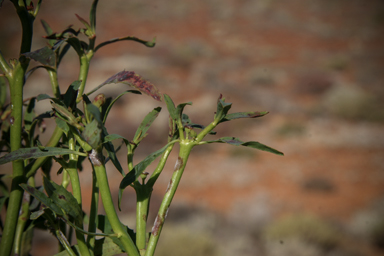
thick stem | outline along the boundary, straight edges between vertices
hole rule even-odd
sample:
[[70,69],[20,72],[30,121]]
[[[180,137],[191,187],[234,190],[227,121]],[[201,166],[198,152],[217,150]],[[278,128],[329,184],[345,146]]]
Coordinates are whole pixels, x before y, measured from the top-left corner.
[[113,202],[109,186],[106,172],[103,157],[100,150],[93,149],[89,157],[92,164],[93,164],[99,186],[101,196],[105,212],[113,230],[123,245],[126,252],[129,256],[139,256],[139,253],[136,247],[131,238],[128,234],[126,228],[123,226],[118,217]]
[[157,215],[152,229],[152,233],[149,240],[145,256],[153,256],[155,251],[161,231],[171,203],[176,191],[179,184],[187,162],[190,153],[192,149],[195,144],[185,140],[180,142],[180,149],[178,159],[176,163],[174,168],[174,172],[170,181]]
[[[11,132],[11,151],[15,151],[21,147],[22,120],[23,88],[25,74],[30,60],[20,56],[20,61],[13,68],[11,73],[9,67],[1,55],[1,66],[8,80],[11,94],[11,107],[12,111],[10,119],[11,123],[10,134]],[[0,255],[6,256],[11,254],[13,244],[14,244],[15,235],[19,212],[23,196],[23,189],[18,185],[27,181],[24,172],[24,160],[13,161],[12,183],[6,218],[1,242],[0,243]],[[30,51],[32,42],[34,16],[30,15],[24,6],[18,2],[14,1],[13,2],[22,25],[22,37],[20,50],[20,54]]]
[[[26,182],[24,171],[24,160],[13,161],[12,183],[4,229],[0,246],[0,254],[5,256],[11,253],[20,208],[23,196],[23,189],[18,185]],[[15,151],[21,147],[22,119],[23,90],[25,70],[19,62],[14,68],[12,76],[9,80],[11,95],[11,108],[12,110],[10,119],[11,121],[10,134],[11,132],[10,139],[11,151]]]
[[140,255],[144,255],[145,251],[146,243],[146,230],[147,222],[149,207],[150,198],[152,191],[152,187],[150,187],[145,184],[141,184],[137,181],[134,186],[136,193],[137,200],[136,207],[136,245],[139,251],[140,251]]

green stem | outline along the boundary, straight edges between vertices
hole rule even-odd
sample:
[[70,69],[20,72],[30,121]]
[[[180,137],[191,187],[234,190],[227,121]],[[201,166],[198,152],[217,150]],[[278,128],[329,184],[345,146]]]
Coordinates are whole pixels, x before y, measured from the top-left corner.
[[101,149],[97,150],[93,149],[89,156],[89,158],[94,167],[96,175],[105,212],[113,230],[123,245],[126,252],[129,256],[139,256],[137,249],[131,238],[128,234],[125,226],[123,226],[118,217],[113,202],[109,186],[106,172],[103,157],[101,153]]
[[175,166],[174,172],[170,181],[162,202],[157,215],[148,244],[147,250],[146,251],[145,256],[153,256],[157,245],[158,241],[168,210],[176,191],[179,184],[187,162],[190,153],[195,143],[185,140],[180,142],[180,149],[178,159]]
[[60,99],[61,94],[60,93],[60,89],[58,83],[57,70],[52,68],[53,69],[47,69],[48,71],[49,76],[52,88],[53,96],[54,94],[55,98]]
[[[12,112],[10,118],[13,122],[10,129],[11,145],[11,151],[15,151],[21,147],[22,122],[23,92],[24,79],[27,68],[28,68],[29,60],[23,57],[20,57],[20,61],[14,64],[12,72],[9,68],[9,66],[2,56],[1,54],[0,57],[1,66],[8,80],[11,94],[11,105]],[[11,254],[12,248],[14,242],[19,212],[23,196],[23,189],[18,185],[26,181],[24,170],[24,160],[13,161],[12,182],[6,218],[1,242],[0,243],[0,255],[6,256]],[[12,1],[15,7],[22,26],[22,37],[20,50],[20,54],[30,51],[32,42],[34,16],[30,15],[23,4],[18,1]]]
[[146,241],[146,227],[148,215],[150,198],[152,193],[153,188],[145,184],[140,184],[139,182],[135,182],[134,188],[136,192],[137,201],[136,206],[136,245],[139,251],[141,256],[145,254]]
[[10,66],[6,60],[5,59],[1,51],[0,52],[0,67],[3,72],[7,77],[11,76],[11,72],[12,70]]
[[[21,207],[21,209],[17,225],[16,230],[14,245],[14,255],[20,255],[21,251],[22,243],[22,236],[26,225],[29,218],[30,212],[29,208],[30,202],[30,194],[24,192],[24,195]],[[34,177],[31,177],[28,181],[29,185],[34,187],[35,186]]]
[[153,187],[157,179],[164,168],[164,167],[169,156],[175,144],[176,143],[171,143],[164,152],[156,168],[152,174],[150,178],[146,184],[151,187]]
[[65,250],[67,251],[68,255],[73,256],[77,256],[75,252],[72,249],[69,242],[68,241],[65,236],[61,231],[60,229],[55,229],[55,232],[56,236]]
[[[89,222],[88,232],[92,232],[94,233],[96,232],[97,224],[96,226],[97,221],[97,217],[99,201],[99,189],[96,176],[94,169],[92,172],[93,176],[92,185],[92,195],[90,211]],[[94,249],[95,243],[95,236],[88,236],[87,238],[87,242],[91,251],[92,254]]]
[[[18,160],[13,162],[13,166],[12,183],[4,229],[0,246],[0,255],[10,255],[14,239],[18,218],[20,208],[23,196],[23,189],[18,185],[27,181],[26,180],[24,172],[24,160]],[[22,119],[23,89],[25,69],[19,62],[14,68],[12,73],[12,77],[8,78],[11,94],[11,108],[12,110],[10,120],[12,120],[10,130],[10,138],[11,151],[15,151],[21,147]]]
[[80,57],[80,70],[79,79],[81,82],[81,86],[80,84],[79,90],[76,101],[77,103],[81,101],[82,97],[85,87],[88,74],[89,70],[90,61],[92,58],[94,53],[91,49],[87,54],[82,54]]
[[[82,210],[82,203],[81,190],[79,178],[77,170],[77,164],[78,156],[70,153],[69,158],[69,168],[66,168],[67,171],[70,177],[72,186],[72,192],[80,207]],[[76,231],[76,235],[77,241],[81,255],[90,255],[90,253],[86,243],[85,240],[84,234],[78,231]],[[69,149],[74,150],[76,150],[76,145],[74,137],[69,133],[69,138],[68,142],[69,146]],[[82,229],[83,229],[83,224],[82,220],[80,221],[76,221],[76,225]]]

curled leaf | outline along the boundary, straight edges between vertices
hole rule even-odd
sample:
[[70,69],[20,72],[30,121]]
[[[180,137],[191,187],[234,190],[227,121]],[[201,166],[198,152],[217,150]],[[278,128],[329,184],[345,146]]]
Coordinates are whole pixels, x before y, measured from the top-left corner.
[[122,71],[107,79],[103,84],[99,85],[97,89],[107,84],[114,83],[122,83],[127,84],[134,87],[140,91],[150,96],[154,99],[158,101],[161,101],[161,95],[158,89],[151,83],[144,79],[133,71]]

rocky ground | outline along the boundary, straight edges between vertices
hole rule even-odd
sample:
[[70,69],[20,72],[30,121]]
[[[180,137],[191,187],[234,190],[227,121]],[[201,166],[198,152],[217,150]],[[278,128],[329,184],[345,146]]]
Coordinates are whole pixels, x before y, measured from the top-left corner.
[[[264,110],[271,111],[267,116],[253,120],[240,120],[218,128],[218,136],[236,136],[245,141],[256,140],[284,152],[284,157],[223,145],[211,145],[194,149],[168,217],[170,227],[164,239],[164,245],[173,240],[171,231],[205,249],[193,255],[341,255],[381,255],[384,245],[384,133],[383,74],[384,62],[384,3],[378,0],[310,1],[299,0],[279,1],[268,0],[150,1],[128,1],[116,0],[110,3],[100,0],[97,29],[99,43],[110,38],[131,35],[150,40],[156,35],[157,46],[153,49],[131,43],[121,42],[98,51],[91,67],[89,86],[94,87],[121,70],[135,71],[155,84],[163,93],[167,93],[178,103],[192,101],[194,105],[186,107],[186,111],[195,122],[206,124],[212,119],[217,97],[222,93],[233,106],[233,111]],[[125,96],[108,121],[108,131],[130,138],[144,115],[159,104],[146,97]],[[46,4],[40,15],[58,32],[71,23],[76,29],[81,25],[72,13],[87,18],[90,1],[66,1]],[[167,115],[162,112],[138,156],[137,161],[164,144],[167,131]],[[0,29],[7,32],[7,41],[0,40],[1,49],[11,49],[8,58],[17,47],[18,22],[5,23],[1,17]],[[74,53],[70,53],[60,73],[62,91],[77,77],[77,65]],[[152,201],[155,212],[169,181],[176,155],[172,155],[169,166],[160,177]],[[43,72],[41,72],[26,85],[26,97],[50,90]],[[308,231],[288,216],[309,220],[304,226],[311,230],[327,230],[308,242]],[[109,96],[115,96],[125,89],[114,84],[104,91]],[[44,47],[44,39],[37,39],[34,48]],[[122,207],[128,212],[132,212],[134,204],[128,203]],[[6,1],[0,11],[11,10],[12,5]],[[119,183],[118,175],[112,175],[110,183]],[[204,242],[192,239],[203,235],[207,236]],[[37,34],[43,32],[36,23]],[[83,172],[85,184],[89,174]],[[159,255],[171,255],[164,253],[159,247]],[[127,190],[127,198],[134,195]],[[190,255],[182,251],[177,255]],[[39,105],[42,111],[47,106]]]

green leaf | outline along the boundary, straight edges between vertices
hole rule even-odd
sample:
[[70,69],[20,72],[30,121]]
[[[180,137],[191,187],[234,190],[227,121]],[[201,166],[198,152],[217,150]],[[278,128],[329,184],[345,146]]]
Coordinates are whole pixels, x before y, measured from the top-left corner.
[[148,129],[159,114],[161,110],[161,107],[157,107],[148,114],[146,116],[138,128],[133,139],[133,142],[137,144],[145,137],[146,137]]
[[90,33],[91,33],[93,32],[90,25],[86,20],[79,16],[80,15],[75,14],[77,18],[78,18],[81,23],[83,23],[83,24]]
[[36,97],[37,101],[39,101],[47,99],[51,99],[51,96],[50,96],[46,94],[40,94]]
[[135,88],[141,92],[146,94],[150,96],[154,99],[158,101],[161,101],[161,95],[158,89],[151,83],[144,79],[133,71],[121,71],[108,79],[103,83],[96,88],[98,89],[107,84],[114,83],[123,83],[131,86]]
[[[102,231],[103,233],[108,234],[115,234],[113,230],[107,217],[103,215],[98,215],[97,224],[98,222],[98,229]],[[124,247],[120,240],[116,237],[114,236],[110,236],[111,240],[117,245],[118,245],[121,250],[124,251],[125,251]],[[130,237],[133,238],[135,237]]]
[[7,154],[0,158],[0,165],[9,162],[19,160],[24,160],[34,158],[46,157],[50,156],[63,155],[75,154],[76,155],[86,155],[85,153],[72,150],[63,148],[55,147],[46,147],[42,150],[37,147],[32,147],[30,148],[21,148],[12,152]]
[[237,138],[233,137],[224,137],[217,140],[210,141],[206,141],[206,143],[225,143],[236,146],[243,146],[257,149],[275,154],[280,155],[284,155],[283,153],[277,150],[258,142],[253,141],[245,142],[244,142]]
[[127,146],[129,143],[129,141],[127,139],[120,135],[116,134],[110,134],[106,136],[105,136],[103,140],[103,143],[110,142],[117,139],[122,139],[125,143]]
[[28,185],[29,184],[20,184],[20,185],[26,192],[30,194],[50,209],[56,214],[60,216],[64,216],[64,213],[61,208],[57,205],[46,195],[44,193],[33,187]]
[[151,163],[166,150],[169,145],[169,143],[162,148],[154,152],[146,157],[146,158],[136,165],[134,167],[123,179],[120,184],[120,189],[124,189],[138,179],[140,176]]
[[166,103],[168,110],[169,113],[172,119],[176,121],[178,123],[182,123],[181,119],[182,117],[182,113],[186,105],[192,105],[192,102],[182,103],[175,107],[175,105],[171,98],[166,94],[164,94],[164,99]]
[[138,42],[145,45],[145,46],[150,47],[154,47],[156,43],[156,38],[153,38],[153,40],[151,42],[140,39],[136,37],[130,36],[126,36],[128,37],[114,38],[99,44],[95,49],[95,52],[102,47],[109,44],[121,41],[133,41]]
[[269,113],[268,111],[259,112],[255,111],[257,112],[240,112],[228,114],[222,119],[221,119],[220,123],[233,120],[235,119],[244,118],[254,118],[261,117]]
[[68,123],[72,125],[76,125],[77,123],[76,117],[75,117],[69,109],[64,106],[61,105],[54,102],[51,102],[51,104],[55,112],[56,116],[63,118]]
[[36,61],[42,63],[40,64],[46,65],[51,67],[55,67],[56,65],[56,55],[54,51],[47,46],[33,52],[32,52],[25,53],[21,54]]
[[164,94],[164,99],[167,106],[167,108],[171,118],[174,120],[177,120],[178,119],[177,112],[175,105],[171,98],[166,94]]
[[217,110],[215,115],[214,120],[218,123],[226,116],[228,112],[231,107],[232,103],[226,103],[222,97],[222,95],[219,96],[217,103]]
[[94,34],[96,30],[96,12],[97,8],[98,0],[94,0],[92,4],[92,7],[91,8],[89,18],[90,16],[90,22],[91,30]]
[[67,135],[70,129],[67,123],[63,120],[59,118],[55,118],[55,121],[58,127],[63,130],[63,132]]
[[95,149],[100,145],[101,141],[101,135],[102,131],[98,122],[95,118],[92,122],[86,125],[83,132],[82,131],[82,136],[90,146],[94,149]]
[[[113,145],[109,139],[107,138],[109,135],[104,126],[103,129],[103,137],[102,135],[104,147],[106,150],[108,154],[109,159],[110,159],[116,168],[122,175],[124,178],[125,174],[124,171],[116,155],[116,152]],[[129,143],[126,139],[120,136],[121,139],[123,139],[126,145]]]
[[44,176],[43,177],[44,187],[46,192],[51,200],[57,205],[68,215],[72,217],[79,222],[81,222],[83,216],[82,211],[77,201],[71,193],[69,192],[63,187],[49,180]]
[[[103,119],[103,123],[105,123],[108,115],[112,107],[119,98],[128,93],[141,94],[141,92],[134,90],[128,90],[120,94],[110,103],[105,111]],[[94,92],[95,90],[87,94],[88,95]],[[96,89],[98,89],[97,87]]]
[[[53,34],[53,31],[47,22],[43,20],[41,20],[42,25],[47,35],[49,35]],[[52,48],[55,45],[56,41],[56,40],[51,39],[49,40],[48,41],[49,44]]]

